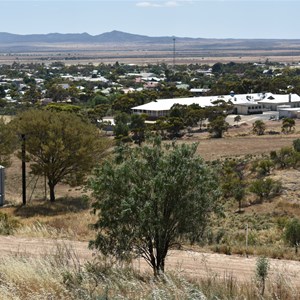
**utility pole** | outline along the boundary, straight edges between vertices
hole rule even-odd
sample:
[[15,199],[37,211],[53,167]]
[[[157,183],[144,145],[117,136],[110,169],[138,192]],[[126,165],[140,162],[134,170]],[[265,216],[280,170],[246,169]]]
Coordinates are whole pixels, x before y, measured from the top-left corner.
[[246,225],[246,256],[248,259],[248,222]]
[[23,205],[26,205],[26,141],[25,134],[21,134],[21,138],[22,144],[21,150],[22,168],[22,199]]
[[176,39],[174,36],[173,41],[173,69],[175,69],[175,58],[176,51],[175,47]]

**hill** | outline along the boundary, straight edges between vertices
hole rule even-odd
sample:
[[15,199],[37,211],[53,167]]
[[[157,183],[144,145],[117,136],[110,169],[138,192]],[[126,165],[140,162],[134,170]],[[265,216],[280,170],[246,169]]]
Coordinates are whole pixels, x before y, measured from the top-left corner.
[[126,44],[131,44],[133,49],[137,46],[142,49],[146,49],[150,45],[156,45],[156,50],[162,50],[166,44],[168,45],[173,44],[174,38],[176,41],[176,45],[180,46],[184,45],[185,50],[191,50],[199,48],[213,50],[228,49],[251,50],[281,50],[285,49],[296,50],[300,50],[300,40],[266,39],[230,39],[198,38],[182,37],[166,36],[154,37],[123,32],[114,30],[115,31],[107,32],[97,35],[91,35],[87,33],[69,33],[65,34],[59,33],[37,34],[32,34],[24,35],[0,32],[0,51],[13,51],[18,52],[18,48],[22,52],[25,46],[28,51],[35,51],[41,48],[42,43],[48,47],[54,46],[57,51],[60,47],[56,46],[62,44],[65,50],[65,44],[77,44],[94,45],[113,44],[120,49]]

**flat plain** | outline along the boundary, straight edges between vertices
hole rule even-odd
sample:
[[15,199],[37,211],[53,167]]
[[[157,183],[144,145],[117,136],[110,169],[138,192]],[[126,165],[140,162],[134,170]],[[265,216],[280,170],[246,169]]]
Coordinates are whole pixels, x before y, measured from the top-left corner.
[[[63,61],[66,65],[81,64],[93,64],[97,65],[101,63],[108,64],[112,64],[116,62],[127,64],[173,64],[174,54],[173,43],[171,39],[170,42],[161,44],[153,43],[134,43],[136,42],[87,44],[79,43],[52,43],[16,44],[12,43],[8,44],[1,44],[0,49],[0,64],[12,64],[13,62],[28,63],[50,63],[56,61]],[[177,42],[175,50],[175,64],[207,64],[211,65],[218,62],[226,63],[231,62],[243,63],[248,62],[253,62],[262,63],[266,61],[273,62],[296,63],[300,63],[300,48],[299,43],[288,42],[269,47],[262,42],[258,42],[253,46],[241,46],[237,41],[231,40],[221,41],[213,40],[209,42]]]

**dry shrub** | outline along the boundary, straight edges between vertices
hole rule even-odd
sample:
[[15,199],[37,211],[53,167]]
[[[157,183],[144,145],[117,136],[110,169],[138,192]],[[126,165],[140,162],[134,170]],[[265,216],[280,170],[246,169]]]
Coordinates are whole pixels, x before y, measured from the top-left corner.
[[14,218],[5,213],[1,213],[0,211],[0,234],[3,235],[9,235],[14,233],[16,229],[20,226],[20,223]]
[[300,203],[296,202],[292,202],[281,200],[279,201],[278,201],[275,208],[277,209],[275,210],[283,210],[286,215],[291,216],[300,216]]
[[82,240],[86,240],[84,241],[91,240],[94,236],[95,232],[90,228],[90,224],[95,223],[96,216],[90,213],[90,211],[84,211],[80,213],[74,213],[66,214],[63,218],[62,216],[51,218],[44,223],[49,226],[58,230],[64,229],[69,234],[69,238],[73,239]]
[[15,233],[16,236],[25,237],[45,238],[60,239],[70,239],[74,238],[74,234],[73,232],[63,228],[58,228],[52,227],[44,223],[38,222],[40,221],[34,221],[36,222],[30,224],[24,225],[18,229]]
[[[15,206],[5,207],[4,210],[11,224],[14,219],[19,225],[14,231],[10,230],[9,234],[13,233],[18,236],[27,237],[60,238],[86,241],[91,240],[94,236],[94,232],[89,225],[95,222],[95,216],[91,212],[88,200],[84,197],[80,197],[76,198],[66,198],[58,199],[57,202],[52,204],[47,201],[36,201],[29,203],[25,206]],[[0,234],[7,234],[1,231],[1,214],[0,216]]]
[[41,258],[11,257],[9,258],[1,258],[0,271],[1,275],[1,282],[0,286],[1,294],[0,298],[3,299],[44,299],[72,299],[69,292],[59,280],[60,276],[60,270],[52,267],[51,263]]
[[182,277],[176,274],[165,275],[155,279],[151,274],[145,274],[141,275],[128,266],[123,266],[113,265],[102,259],[84,264],[80,263],[74,251],[70,248],[64,245],[58,245],[55,253],[50,253],[37,257],[29,257],[25,255],[19,255],[0,258],[0,299],[46,299],[127,299],[206,299],[198,288],[194,284],[190,283]]

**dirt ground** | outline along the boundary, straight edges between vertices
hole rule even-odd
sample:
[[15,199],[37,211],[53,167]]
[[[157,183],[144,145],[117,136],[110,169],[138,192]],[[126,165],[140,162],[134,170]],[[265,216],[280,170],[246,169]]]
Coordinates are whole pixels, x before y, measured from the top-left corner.
[[[243,120],[238,126],[234,126],[231,123],[231,128],[224,134],[224,138],[218,139],[211,139],[208,132],[196,132],[189,136],[185,135],[178,143],[186,142],[190,143],[194,142],[199,143],[197,153],[206,160],[211,160],[220,159],[228,157],[236,157],[248,155],[255,155],[268,154],[273,150],[277,151],[283,147],[291,147],[294,139],[300,138],[300,131],[297,130],[300,128],[300,120],[296,120],[295,132],[288,134],[281,133],[281,121],[264,121],[266,124],[266,131],[264,135],[259,136],[252,134],[252,123],[258,118],[251,116],[243,116]],[[275,132],[278,134],[270,134],[269,132],[273,133]]]
[[292,146],[292,141],[300,136],[300,135],[295,135],[291,136],[258,136],[240,137],[224,139],[214,139],[200,140],[199,145],[197,150],[199,155],[205,159],[210,160],[218,159],[228,157],[235,157],[242,156],[250,154],[254,155],[269,154],[273,150],[278,150],[283,147],[288,146]]
[[[221,279],[230,277],[238,281],[245,282],[253,280],[255,275],[256,257],[251,257],[247,258],[242,256],[195,252],[195,251],[172,250],[167,258],[166,263],[167,271],[174,271],[179,272],[190,278],[195,279],[208,276],[217,276]],[[1,256],[10,255],[27,255],[32,256],[47,255],[55,253],[59,247],[65,247],[75,253],[79,261],[83,262],[93,259],[94,256],[92,251],[88,249],[86,242],[81,242],[62,240],[36,239],[32,238],[23,238],[8,236],[0,236],[0,248]],[[282,275],[288,281],[290,285],[300,287],[300,262],[295,261],[270,259],[270,280],[277,281]],[[150,268],[143,259],[136,259],[133,264],[136,269],[142,272],[148,271],[151,272]]]
[[[136,64],[141,65],[166,63],[167,64],[173,64],[173,48],[169,46],[164,50],[159,50],[155,49],[155,45],[146,50],[144,49],[139,49],[138,45],[135,47],[131,45],[122,44],[122,50],[113,46],[112,47],[95,45],[85,45],[69,44],[65,45],[59,44],[57,50],[53,44],[54,49],[51,51],[40,51],[16,53],[10,53],[8,56],[7,53],[0,53],[0,64],[11,64],[15,62],[22,63],[44,63],[49,64],[55,61],[61,61],[67,65],[88,64],[98,65],[102,63],[107,64],[113,64],[117,61],[126,64]],[[255,62],[264,63],[267,59],[269,62],[292,63],[298,63],[300,59],[299,53],[292,49],[270,50],[248,50],[240,49],[236,50],[232,49],[212,50],[193,49],[192,51],[188,51],[183,47],[177,45],[176,58],[175,63],[179,65],[184,64],[205,64],[212,65],[219,62],[224,63],[234,62],[239,63]]]

